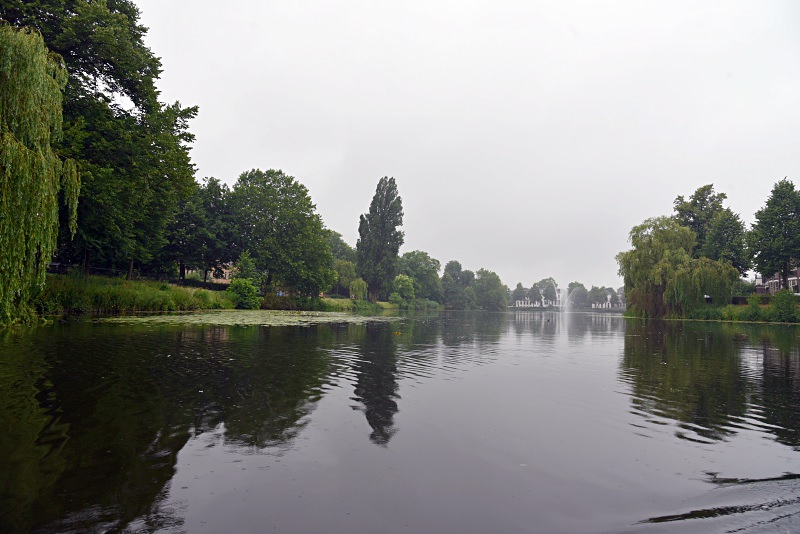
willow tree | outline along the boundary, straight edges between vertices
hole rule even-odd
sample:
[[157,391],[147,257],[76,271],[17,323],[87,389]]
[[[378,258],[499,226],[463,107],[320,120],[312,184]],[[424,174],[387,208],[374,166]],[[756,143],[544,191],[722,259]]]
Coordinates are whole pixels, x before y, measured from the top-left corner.
[[633,246],[631,250],[619,253],[616,258],[619,265],[619,273],[625,280],[625,294],[628,307],[633,313],[647,317],[682,316],[705,304],[705,297],[709,296],[714,304],[724,304],[730,299],[732,283],[738,278],[738,272],[730,263],[703,258],[695,259],[691,255],[696,243],[696,235],[690,228],[680,225],[675,219],[668,217],[649,218],[631,230],[629,238]]
[[73,160],[62,161],[51,147],[51,143],[58,140],[62,133],[62,95],[68,76],[60,57],[48,51],[40,34],[30,30],[18,30],[6,25],[0,25],[0,324],[32,320],[33,314],[29,303],[33,291],[44,284],[45,268],[55,250],[59,223],[59,193],[63,190],[69,214],[70,232],[75,233],[77,200],[80,184],[76,166]]

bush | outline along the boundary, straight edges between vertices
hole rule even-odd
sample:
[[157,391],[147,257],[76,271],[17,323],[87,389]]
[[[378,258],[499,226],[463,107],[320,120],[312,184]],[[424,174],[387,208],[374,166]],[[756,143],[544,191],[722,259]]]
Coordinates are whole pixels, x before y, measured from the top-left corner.
[[789,290],[782,290],[775,294],[771,310],[771,319],[775,322],[797,322],[797,312],[795,296],[793,292]]
[[761,301],[761,297],[758,295],[751,295],[747,300],[748,306],[739,313],[739,320],[746,321],[755,322],[763,320],[763,313],[760,305]]
[[238,309],[257,309],[261,307],[262,299],[258,290],[249,278],[235,278],[231,283],[226,291],[228,293]]

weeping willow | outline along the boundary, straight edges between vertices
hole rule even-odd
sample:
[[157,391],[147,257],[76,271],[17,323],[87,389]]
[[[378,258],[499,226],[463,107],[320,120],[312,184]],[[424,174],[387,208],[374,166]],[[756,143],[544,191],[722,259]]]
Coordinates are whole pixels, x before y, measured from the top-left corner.
[[732,284],[738,279],[738,272],[730,263],[712,260],[708,258],[692,258],[691,254],[695,241],[695,235],[690,229],[679,225],[674,219],[667,217],[650,218],[632,229],[629,236],[633,249],[618,254],[619,273],[624,279],[628,308],[635,314],[647,317],[684,316],[693,310],[704,305],[708,296],[713,304],[724,304],[730,301]]
[[34,317],[30,304],[33,293],[44,285],[46,266],[55,251],[59,224],[59,194],[62,190],[67,207],[70,231],[74,234],[77,222],[77,202],[80,186],[77,166],[73,160],[62,161],[52,149],[51,143],[60,139],[62,134],[62,96],[67,80],[67,72],[60,57],[49,52],[38,32],[17,29],[3,23],[0,27],[0,324],[31,321]]

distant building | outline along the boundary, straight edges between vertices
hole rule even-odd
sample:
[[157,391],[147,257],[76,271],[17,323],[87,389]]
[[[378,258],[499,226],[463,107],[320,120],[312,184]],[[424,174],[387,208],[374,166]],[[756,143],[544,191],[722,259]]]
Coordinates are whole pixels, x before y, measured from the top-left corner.
[[[769,277],[761,274],[761,281],[756,286],[756,292],[759,294],[775,294],[776,292],[787,288],[783,287],[783,282],[780,273],[777,273]],[[789,271],[788,281],[788,289],[790,289],[796,293],[800,292],[800,268],[796,268]]]

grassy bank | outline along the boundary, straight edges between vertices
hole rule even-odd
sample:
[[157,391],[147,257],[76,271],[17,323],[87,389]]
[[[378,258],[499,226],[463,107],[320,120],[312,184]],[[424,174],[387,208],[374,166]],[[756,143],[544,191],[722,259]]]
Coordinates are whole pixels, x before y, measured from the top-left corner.
[[385,302],[379,302],[374,304],[363,300],[357,300],[333,298],[321,298],[319,301],[320,311],[373,313],[380,312],[387,309],[397,309],[397,307]]
[[[683,316],[667,317],[669,319],[679,319],[738,322],[787,323],[796,323],[800,322],[797,297],[789,291],[781,291],[769,300],[769,304],[764,304],[761,295],[753,295],[747,299],[747,305],[737,305],[731,304],[720,306],[708,305],[692,309]],[[624,314],[629,317],[637,317],[633,312],[628,311]]]
[[161,282],[139,281],[131,281],[115,278],[54,275],[48,275],[45,287],[33,304],[40,315],[84,313],[103,314],[167,311],[184,311],[206,309],[225,309],[234,307],[233,303],[225,292],[182,287]]

